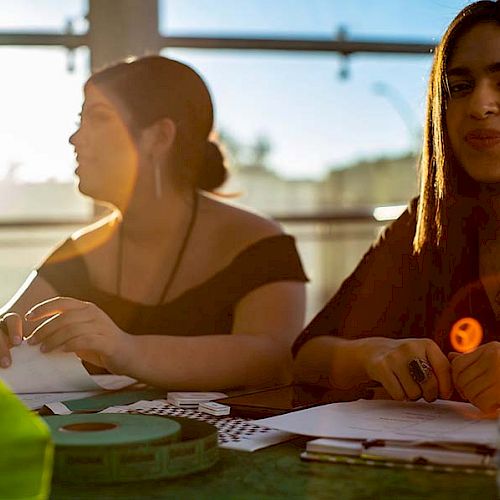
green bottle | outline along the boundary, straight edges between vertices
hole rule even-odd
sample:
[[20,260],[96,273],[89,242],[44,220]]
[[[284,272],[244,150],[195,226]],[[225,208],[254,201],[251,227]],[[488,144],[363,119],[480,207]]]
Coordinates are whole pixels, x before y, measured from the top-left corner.
[[50,432],[43,419],[27,408],[7,387],[0,379],[0,499],[18,500],[41,500],[49,497],[52,472],[53,448]]

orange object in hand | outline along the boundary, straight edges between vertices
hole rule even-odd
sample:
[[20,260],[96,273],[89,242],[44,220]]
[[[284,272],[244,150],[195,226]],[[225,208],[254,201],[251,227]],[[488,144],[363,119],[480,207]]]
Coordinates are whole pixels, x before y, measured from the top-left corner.
[[452,347],[458,352],[462,353],[475,350],[481,343],[483,335],[483,330],[481,324],[474,318],[467,317],[459,320],[454,324],[450,333],[450,339]]

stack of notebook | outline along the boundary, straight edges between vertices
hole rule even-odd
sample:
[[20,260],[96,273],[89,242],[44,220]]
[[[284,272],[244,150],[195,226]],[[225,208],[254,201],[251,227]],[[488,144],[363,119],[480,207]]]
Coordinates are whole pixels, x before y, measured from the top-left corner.
[[372,400],[361,400],[354,402],[329,404],[256,421],[257,424],[280,430],[320,438],[309,441],[301,457],[306,460],[317,460],[339,463],[432,468],[442,470],[457,468],[469,472],[495,473],[498,456],[499,429],[496,419],[488,419],[476,408],[469,404],[449,401],[437,401],[433,403]]
[[402,441],[333,439],[322,438],[308,441],[305,452],[300,456],[305,460],[372,465],[382,465],[391,466],[409,464],[437,468],[458,468],[490,470],[494,473],[496,465],[496,448],[484,445],[462,444],[438,444],[418,442]]

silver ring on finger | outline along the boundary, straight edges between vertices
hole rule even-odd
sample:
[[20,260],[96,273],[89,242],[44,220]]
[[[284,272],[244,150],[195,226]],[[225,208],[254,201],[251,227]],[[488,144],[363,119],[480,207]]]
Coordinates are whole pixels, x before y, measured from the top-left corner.
[[431,376],[433,372],[431,366],[427,360],[420,358],[414,358],[408,363],[408,367],[411,378],[419,385],[423,383]]

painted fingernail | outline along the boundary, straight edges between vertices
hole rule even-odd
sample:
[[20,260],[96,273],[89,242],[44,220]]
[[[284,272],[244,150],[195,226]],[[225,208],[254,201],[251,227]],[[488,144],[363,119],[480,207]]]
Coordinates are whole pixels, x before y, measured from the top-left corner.
[[22,342],[22,338],[18,336],[17,336],[13,338],[13,341],[12,339],[14,345],[20,345]]
[[7,357],[3,357],[0,361],[0,366],[4,368],[8,368],[9,367],[11,363],[10,364],[10,359]]

